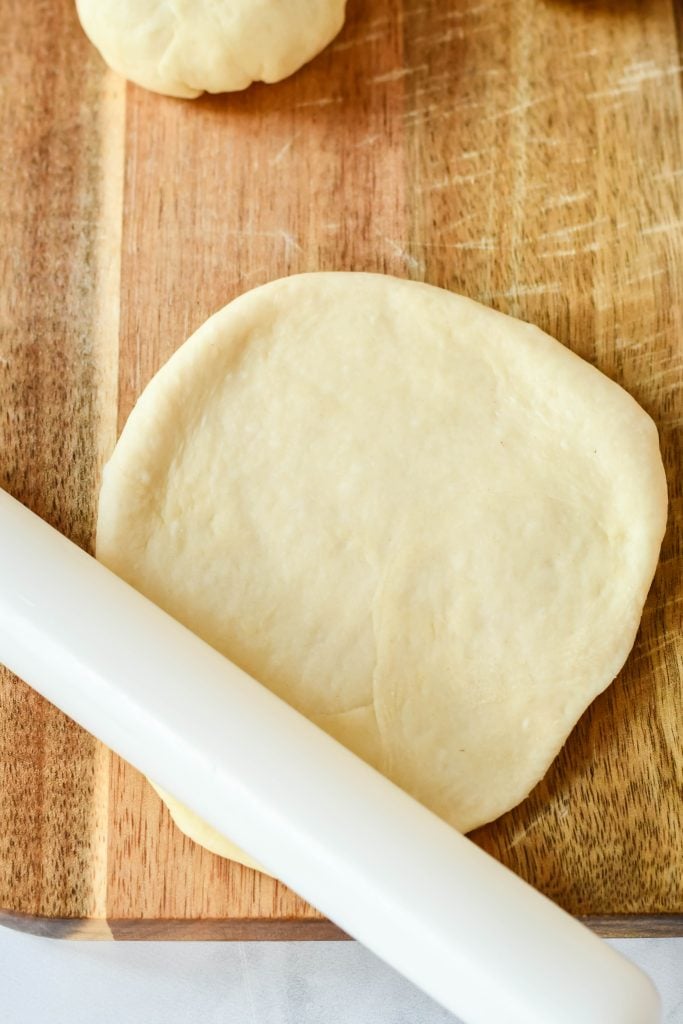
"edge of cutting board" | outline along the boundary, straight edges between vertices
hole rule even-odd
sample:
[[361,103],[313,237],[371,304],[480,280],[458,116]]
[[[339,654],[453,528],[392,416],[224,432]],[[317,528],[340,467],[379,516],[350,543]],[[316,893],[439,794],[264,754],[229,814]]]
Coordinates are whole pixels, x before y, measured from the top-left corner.
[[[350,937],[331,922],[323,919],[279,919],[257,920],[244,918],[188,919],[137,919],[63,918],[34,915],[0,908],[0,925],[16,931],[48,938],[77,940],[218,941],[305,941],[346,940]],[[683,916],[680,926],[683,935]]]
[[[159,919],[54,918],[28,914],[0,908],[0,925],[16,931],[47,938],[77,940],[156,941],[330,941],[348,940],[349,936],[328,920],[307,920],[199,919],[195,920]],[[683,914],[641,915],[583,916],[580,921],[602,937],[623,938],[683,937]]]

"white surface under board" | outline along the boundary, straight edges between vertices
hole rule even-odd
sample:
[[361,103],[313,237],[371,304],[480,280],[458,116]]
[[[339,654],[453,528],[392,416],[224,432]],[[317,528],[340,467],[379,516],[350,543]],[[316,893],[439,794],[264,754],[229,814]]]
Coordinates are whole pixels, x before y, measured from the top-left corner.
[[[3,1024],[194,1024],[452,1024],[456,1020],[357,944],[349,942],[309,943],[130,942],[71,942],[38,938],[0,928],[0,984]],[[651,939],[647,940],[616,940],[613,944],[648,972],[662,993],[665,1009],[664,1024],[683,1024],[683,939]]]

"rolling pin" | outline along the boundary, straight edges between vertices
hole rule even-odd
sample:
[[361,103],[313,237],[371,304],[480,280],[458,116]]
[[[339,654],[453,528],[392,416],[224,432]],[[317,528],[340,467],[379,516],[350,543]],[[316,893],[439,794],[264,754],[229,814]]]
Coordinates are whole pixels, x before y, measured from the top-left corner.
[[0,660],[55,705],[241,847],[336,923],[468,1024],[651,1024],[661,1020],[659,998],[648,977],[594,934],[366,764],[4,492],[0,490]]

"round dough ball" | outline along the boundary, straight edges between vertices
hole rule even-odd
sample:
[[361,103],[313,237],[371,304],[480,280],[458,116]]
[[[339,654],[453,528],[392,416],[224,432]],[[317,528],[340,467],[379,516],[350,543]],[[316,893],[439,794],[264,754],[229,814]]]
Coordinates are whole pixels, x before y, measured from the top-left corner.
[[148,89],[171,96],[193,98],[204,92],[218,93],[246,89],[253,81],[276,82],[293,73],[322,50],[338,33],[344,22],[345,0],[149,0],[75,0],[83,29],[109,65],[123,76]]
[[[659,552],[666,519],[666,487],[655,424],[624,390],[539,329],[441,289],[379,275],[324,273],[290,277],[245,294],[208,320],[152,380],[133,411],[105,471],[99,510],[97,557],[261,682],[459,829],[467,832],[518,804],[543,776],[582,712],[619,672],[632,646]],[[208,838],[174,805],[176,820],[202,843]]]

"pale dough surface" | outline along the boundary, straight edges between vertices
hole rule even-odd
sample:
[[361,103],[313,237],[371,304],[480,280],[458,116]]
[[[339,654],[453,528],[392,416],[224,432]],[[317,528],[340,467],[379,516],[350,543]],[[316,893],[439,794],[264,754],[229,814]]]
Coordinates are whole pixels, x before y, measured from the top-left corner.
[[[587,705],[614,679],[631,649],[657,560],[666,520],[666,485],[654,422],[624,390],[545,333],[453,293],[380,275],[325,273],[290,277],[245,294],[208,320],[153,378],[132,413],[103,476],[96,551],[102,561],[323,728],[464,832],[493,819],[522,800],[544,774]],[[175,820],[206,845],[234,857],[234,849],[203,829],[176,804]]]
[[75,0],[83,29],[110,67],[134,82],[154,91],[178,97],[193,98],[206,91],[213,93],[242,90],[255,81],[276,82],[290,75],[321,51],[339,31],[343,24],[346,0]]

